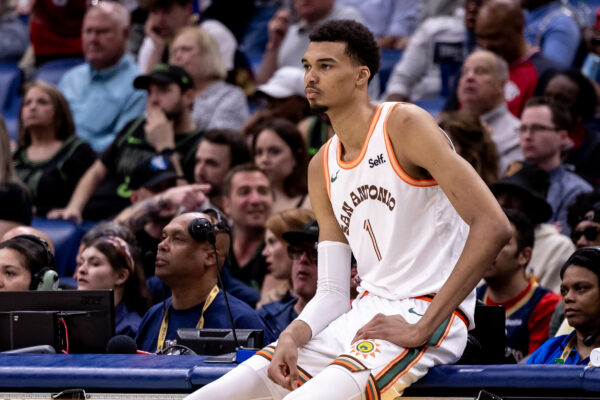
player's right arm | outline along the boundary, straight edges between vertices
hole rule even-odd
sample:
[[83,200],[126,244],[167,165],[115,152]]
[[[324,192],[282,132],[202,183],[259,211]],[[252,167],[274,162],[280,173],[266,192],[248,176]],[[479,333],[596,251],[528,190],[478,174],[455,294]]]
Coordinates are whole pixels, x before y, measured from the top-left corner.
[[62,209],[57,209],[51,210],[48,214],[48,218],[55,219],[73,219],[78,222],[82,222],[82,217],[83,209],[98,186],[103,181],[106,176],[108,171],[105,165],[100,160],[96,160],[90,167],[82,177],[78,183],[72,196],[66,208]]
[[[308,186],[310,200],[319,226],[318,285],[317,292],[314,297],[296,319],[280,334],[276,350],[268,371],[269,377],[278,384],[290,390],[296,389],[297,385],[298,374],[297,367],[297,349],[305,344],[317,333],[349,308],[350,266],[350,250],[345,237],[333,212],[325,184],[323,166],[323,147],[311,160],[308,171]],[[334,258],[340,262],[333,263],[328,258]],[[332,257],[328,257],[327,254],[336,254]],[[329,247],[322,247],[325,243]]]

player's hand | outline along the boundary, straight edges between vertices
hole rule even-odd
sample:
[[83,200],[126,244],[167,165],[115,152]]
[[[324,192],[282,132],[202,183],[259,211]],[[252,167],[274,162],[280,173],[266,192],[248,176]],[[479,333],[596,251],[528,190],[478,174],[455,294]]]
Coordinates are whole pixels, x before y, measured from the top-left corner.
[[273,18],[269,21],[268,26],[268,36],[269,40],[268,47],[273,48],[278,48],[283,40],[289,28],[291,20],[291,14],[290,10],[284,9],[276,12]]
[[56,219],[73,220],[78,223],[82,223],[82,213],[78,210],[73,209],[69,208],[65,208],[61,209],[52,209],[47,215],[47,219]]
[[394,315],[388,316],[381,314],[376,314],[369,322],[359,329],[351,343],[364,339],[382,339],[404,348],[412,348],[419,347],[427,343],[429,339],[417,325],[408,323],[401,315]]
[[298,371],[297,367],[298,347],[292,338],[286,334],[282,334],[279,338],[277,346],[275,350],[273,358],[268,369],[268,377],[277,384],[289,390],[295,390],[298,386]]
[[168,120],[164,112],[159,107],[149,107],[147,111],[145,127],[146,136],[148,140],[153,146],[157,152],[159,152],[165,149],[173,149],[175,146],[173,122]]

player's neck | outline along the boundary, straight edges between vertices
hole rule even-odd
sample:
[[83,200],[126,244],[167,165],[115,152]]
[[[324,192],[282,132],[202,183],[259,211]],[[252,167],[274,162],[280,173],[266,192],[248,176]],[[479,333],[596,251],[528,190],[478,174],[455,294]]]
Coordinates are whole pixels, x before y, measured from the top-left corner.
[[368,133],[369,127],[377,106],[369,101],[366,102],[356,103],[334,109],[330,109],[327,113],[329,117],[334,130],[342,142],[344,153],[350,156],[360,151]]

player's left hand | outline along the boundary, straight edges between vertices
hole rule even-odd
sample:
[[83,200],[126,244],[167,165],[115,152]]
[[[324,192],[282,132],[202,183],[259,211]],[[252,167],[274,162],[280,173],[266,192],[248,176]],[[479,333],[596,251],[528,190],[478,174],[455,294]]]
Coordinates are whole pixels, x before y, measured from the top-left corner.
[[419,347],[427,343],[428,337],[425,336],[423,330],[419,328],[416,324],[410,324],[401,315],[394,315],[388,316],[381,314],[377,314],[366,324],[358,330],[352,341],[354,343],[359,340],[366,339],[382,339],[405,348],[412,348]]

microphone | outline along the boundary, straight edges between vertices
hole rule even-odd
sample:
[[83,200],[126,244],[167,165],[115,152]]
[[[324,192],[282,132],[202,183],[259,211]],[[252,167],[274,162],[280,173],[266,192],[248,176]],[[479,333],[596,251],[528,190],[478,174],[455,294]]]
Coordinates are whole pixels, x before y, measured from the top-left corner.
[[126,335],[116,335],[109,340],[106,347],[106,353],[111,354],[153,354],[148,352],[142,351],[137,349],[137,345],[134,339]]
[[600,330],[584,338],[583,343],[586,346],[592,346],[600,334]]

